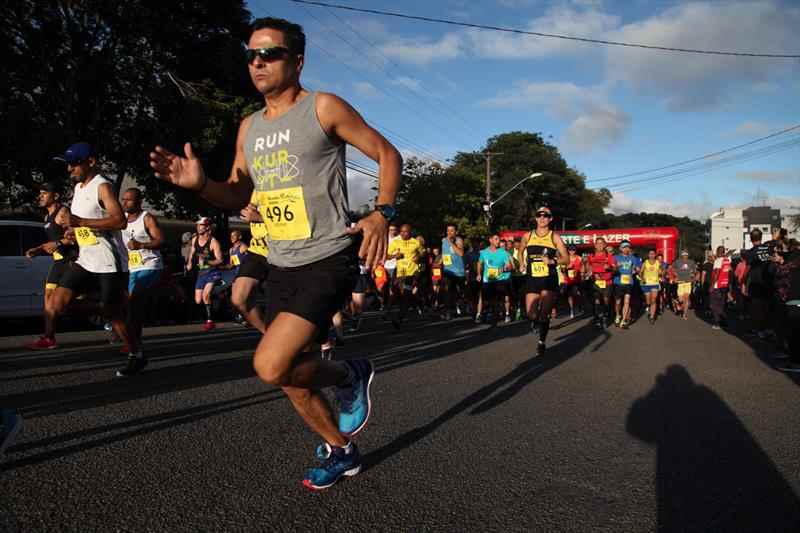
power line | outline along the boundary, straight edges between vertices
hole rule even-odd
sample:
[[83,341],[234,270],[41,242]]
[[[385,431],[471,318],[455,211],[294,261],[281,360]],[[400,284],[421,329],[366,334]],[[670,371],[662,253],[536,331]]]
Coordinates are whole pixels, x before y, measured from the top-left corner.
[[611,192],[629,192],[647,186],[651,186],[674,182],[690,177],[704,174],[711,171],[769,156],[778,153],[800,146],[800,138],[793,139],[734,156],[719,160],[704,166],[698,166],[653,177],[628,182],[612,186]]
[[680,48],[587,38],[539,32],[489,25],[484,25],[423,16],[409,15],[409,14],[362,8],[309,0],[288,0],[292,2],[310,5],[398,18],[466,27],[525,35],[574,41],[597,44],[675,52],[724,56],[754,57],[767,58],[792,59],[800,58],[800,54],[777,54],[708,50]]
[[[365,55],[370,62],[377,67],[384,76],[390,81],[398,84],[404,87],[418,99],[421,103],[426,104],[419,93],[411,87],[405,84],[397,77],[387,72],[383,66],[379,64],[367,53]],[[301,6],[305,12],[331,33],[332,33],[358,53],[364,53],[361,49],[339,33],[336,29],[330,26],[314,15],[312,11],[302,6]],[[326,10],[330,13],[333,14],[336,18],[344,23],[345,22],[330,10]],[[431,106],[433,110],[441,113],[441,110]],[[376,51],[377,47],[371,45]]]
[[[357,76],[361,77],[361,74],[348,64],[340,59],[334,54],[326,49],[309,37],[308,41],[317,48],[347,68]],[[385,95],[398,101],[403,105],[407,107],[407,103],[403,101],[395,95],[389,93],[378,86],[373,86],[379,91]],[[441,163],[439,159],[425,149],[418,145],[416,145],[415,151],[421,148],[423,155]],[[414,144],[409,141],[406,142],[414,147]],[[398,134],[394,134],[396,137],[400,137]]]
[[[390,58],[385,55],[375,43],[368,39],[348,22],[344,19],[340,17],[332,9],[326,9],[329,13],[347,27],[363,41],[369,45],[375,52],[385,59],[387,63],[391,65],[401,73],[413,80],[413,77],[398,64]],[[420,82],[418,86],[444,107],[454,116],[461,120],[464,124],[471,128],[473,126],[456,109],[452,107],[444,99],[440,98],[433,92],[428,89]],[[412,87],[402,83],[402,80],[396,80],[411,91],[416,92]]]
[[707,159],[714,157],[752,145],[768,139],[776,137],[795,130],[800,129],[800,124],[798,124],[745,143],[687,160],[656,168],[629,173],[610,177],[586,180],[588,182],[596,183],[598,182],[611,181],[664,170]]
[[[342,36],[339,32],[327,25],[306,8],[301,6],[303,10],[309,14],[314,19],[324,28],[355,50],[356,52],[361,53],[358,47]],[[315,46],[327,52],[330,56],[335,58],[338,62],[346,66],[359,77],[366,79],[362,74],[358,74],[352,67],[334,54],[322,47],[319,43],[315,42],[309,38]],[[387,92],[377,85],[372,85],[382,93],[398,101],[401,105],[412,108],[409,102],[392,93]],[[423,122],[427,122],[431,125],[441,130],[446,129],[442,125],[419,113],[415,113]],[[382,69],[381,73],[389,77]],[[414,95],[421,100],[418,94]]]

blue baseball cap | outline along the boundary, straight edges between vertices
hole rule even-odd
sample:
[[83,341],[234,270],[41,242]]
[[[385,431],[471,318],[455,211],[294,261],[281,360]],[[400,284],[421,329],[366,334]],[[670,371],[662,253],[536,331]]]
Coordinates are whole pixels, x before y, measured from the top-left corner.
[[79,142],[70,146],[65,152],[63,156],[55,159],[63,160],[67,163],[76,163],[95,156],[95,152],[92,146],[85,142]]

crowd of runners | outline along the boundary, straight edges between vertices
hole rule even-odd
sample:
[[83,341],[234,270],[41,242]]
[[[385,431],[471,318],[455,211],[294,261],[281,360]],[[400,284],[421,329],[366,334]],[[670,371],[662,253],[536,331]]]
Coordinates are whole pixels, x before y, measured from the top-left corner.
[[[236,212],[251,226],[249,240],[235,230],[226,249],[214,235],[210,219],[200,218],[185,244],[185,270],[194,275],[194,303],[204,310],[203,330],[214,330],[211,300],[215,285],[230,285],[230,301],[245,322],[263,334],[254,352],[253,367],[261,381],[282,388],[303,421],[323,440],[317,451],[319,464],[305,472],[303,485],[320,490],[360,471],[361,461],[355,438],[368,422],[372,406],[370,389],[375,373],[370,360],[336,360],[335,347],[343,342],[345,322],[358,330],[365,310],[372,309],[398,329],[416,315],[434,315],[448,321],[464,316],[477,323],[527,321],[533,334],[532,355],[545,356],[548,331],[553,318],[575,319],[590,314],[596,327],[626,329],[642,317],[655,326],[661,313],[672,312],[687,320],[691,308],[702,314],[709,310],[714,328],[725,327],[732,313],[751,321],[754,334],[792,352],[795,359],[784,368],[800,372],[796,332],[788,324],[797,324],[798,244],[779,233],[765,244],[755,232],[750,236],[755,247],[736,256],[721,248],[698,265],[685,250],[670,264],[655,250],[634,250],[626,240],[614,248],[599,237],[589,252],[566,245],[551,225],[553,214],[548,206],[538,206],[528,231],[516,237],[463,238],[454,224],[443,228],[442,240],[428,243],[414,231],[413,221],[396,224],[394,207],[403,163],[397,150],[342,99],[331,94],[305,91],[300,83],[306,41],[301,27],[282,19],[266,18],[255,21],[246,54],[252,83],[264,97],[265,107],[241,120],[231,172],[227,179],[210,179],[188,143],[178,155],[158,145],[149,156],[156,177],[198,195],[219,208]],[[120,202],[111,182],[100,174],[98,155],[89,143],[76,143],[62,155],[74,187],[70,206],[61,204],[59,191],[52,183],[41,186],[40,206],[44,208],[48,241],[28,251],[28,255],[50,254],[54,260],[45,295],[44,334],[29,348],[54,349],[58,316],[93,304],[110,322],[129,357],[115,375],[125,379],[140,373],[149,363],[140,339],[147,296],[164,269],[164,236],[156,217],[142,209],[142,192],[135,188],[123,191]],[[355,221],[347,206],[345,146],[353,146],[378,163],[379,180],[374,210]],[[6,446],[22,424],[19,415],[4,410],[1,445]],[[322,391],[329,387],[335,391],[339,413],[334,412]],[[256,293],[263,293],[265,306],[257,305]],[[95,291],[96,301],[89,302],[83,295]]]

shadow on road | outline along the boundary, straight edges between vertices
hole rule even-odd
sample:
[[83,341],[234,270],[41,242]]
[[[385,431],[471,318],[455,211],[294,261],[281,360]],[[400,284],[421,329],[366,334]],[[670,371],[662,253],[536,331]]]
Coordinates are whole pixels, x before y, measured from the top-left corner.
[[759,531],[800,531],[800,499],[734,413],[717,394],[705,386],[695,383],[684,367],[674,364],[657,377],[655,385],[647,395],[635,401],[627,417],[626,428],[631,435],[657,447],[656,484],[659,531],[703,532],[716,531],[754,532]]
[[[368,470],[390,457],[415,444],[455,417],[471,408],[470,415],[477,415],[490,410],[509,400],[528,385],[546,372],[552,370],[571,358],[599,336],[609,334],[603,330],[599,330],[590,323],[588,323],[574,333],[564,336],[567,340],[552,346],[544,357],[531,359],[522,363],[509,373],[480,388],[426,424],[413,429],[399,436],[389,443],[363,456],[363,470]],[[529,331],[526,324],[524,332]],[[506,389],[502,388],[509,385]]]
[[[59,435],[32,442],[27,442],[11,447],[8,452],[25,452],[41,448],[47,448],[72,441],[79,441],[74,444],[32,455],[13,461],[0,464],[0,472],[27,465],[36,464],[142,435],[194,422],[210,417],[282,399],[284,395],[281,391],[273,389],[243,397],[175,411],[128,420],[122,422]],[[93,437],[109,433],[113,434],[89,440]]]

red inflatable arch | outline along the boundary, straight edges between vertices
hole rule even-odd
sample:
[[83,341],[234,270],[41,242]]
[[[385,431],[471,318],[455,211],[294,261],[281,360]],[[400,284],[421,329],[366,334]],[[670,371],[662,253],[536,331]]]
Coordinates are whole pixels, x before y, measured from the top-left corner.
[[[604,237],[608,243],[616,247],[623,240],[629,240],[633,246],[639,248],[655,248],[658,253],[663,253],[665,261],[671,263],[676,259],[679,234],[678,228],[673,227],[648,227],[644,228],[619,228],[599,230],[578,230],[556,231],[567,245],[575,245],[578,250],[593,250],[595,238]],[[506,239],[524,235],[527,231],[515,230],[500,231],[500,237]]]

